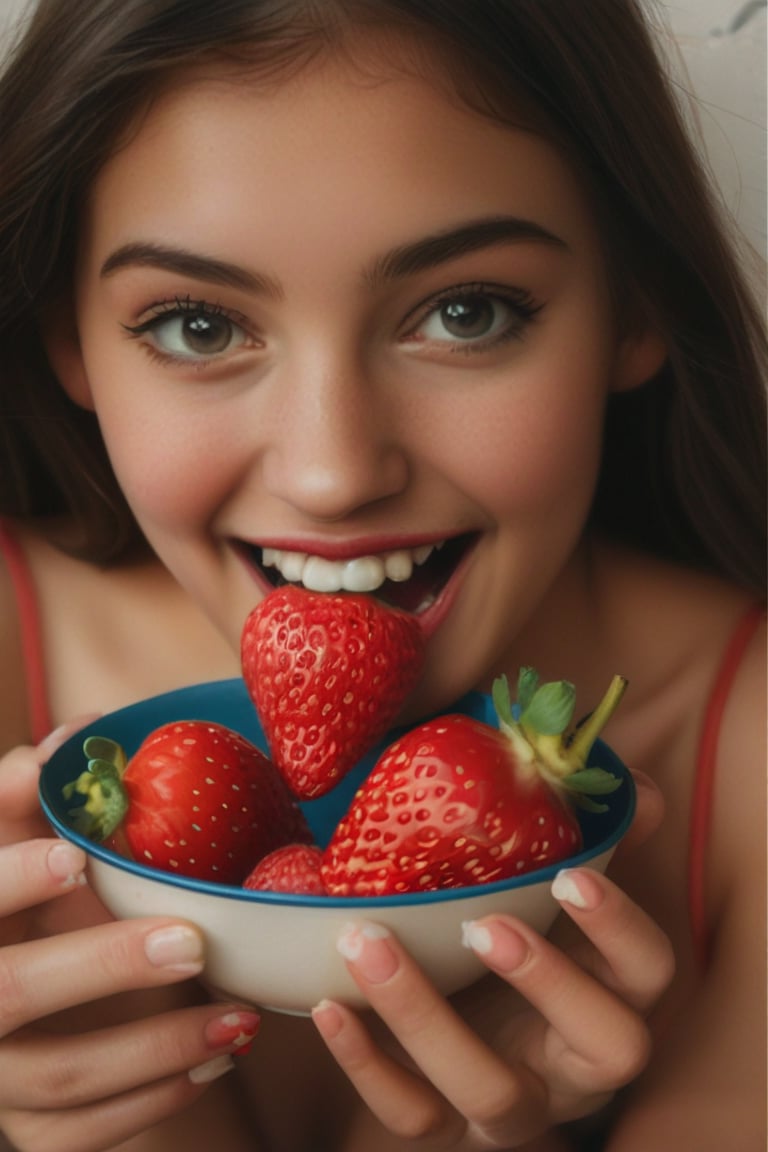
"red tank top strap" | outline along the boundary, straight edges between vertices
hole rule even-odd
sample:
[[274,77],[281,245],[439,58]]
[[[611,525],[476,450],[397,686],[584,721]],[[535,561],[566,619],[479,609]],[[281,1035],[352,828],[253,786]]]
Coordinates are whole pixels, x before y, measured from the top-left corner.
[[48,700],[39,607],[33,577],[25,555],[10,525],[0,518],[0,551],[8,570],[15,595],[21,636],[23,673],[29,710],[33,741],[39,742],[53,727]]
[[735,677],[746,649],[765,613],[764,605],[754,604],[739,620],[725,651],[708,701],[700,736],[692,805],[688,869],[689,911],[695,956],[700,970],[705,971],[709,961],[709,945],[705,908],[706,886],[706,860],[711,824],[718,742],[723,715]]

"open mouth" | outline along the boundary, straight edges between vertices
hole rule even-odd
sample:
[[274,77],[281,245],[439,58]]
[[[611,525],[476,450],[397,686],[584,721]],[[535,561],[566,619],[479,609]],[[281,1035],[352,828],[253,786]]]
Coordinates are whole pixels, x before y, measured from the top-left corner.
[[314,555],[248,545],[243,546],[249,562],[257,565],[266,581],[275,588],[289,584],[301,585],[312,591],[331,593],[348,591],[369,593],[390,606],[415,614],[423,613],[435,602],[457,568],[477,540],[477,534],[465,534],[437,544],[401,549],[383,554],[361,556],[341,561],[330,560]]

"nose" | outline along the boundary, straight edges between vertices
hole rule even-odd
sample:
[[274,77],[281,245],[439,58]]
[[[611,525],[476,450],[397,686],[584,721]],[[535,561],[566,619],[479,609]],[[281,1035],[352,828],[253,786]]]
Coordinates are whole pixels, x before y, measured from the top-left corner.
[[361,366],[322,365],[292,371],[290,382],[276,388],[280,394],[279,410],[274,413],[272,429],[262,460],[262,480],[269,493],[316,521],[335,522],[347,517],[360,509],[398,494],[407,486],[409,469],[406,450],[397,434],[397,421],[392,411],[392,400],[366,378]]

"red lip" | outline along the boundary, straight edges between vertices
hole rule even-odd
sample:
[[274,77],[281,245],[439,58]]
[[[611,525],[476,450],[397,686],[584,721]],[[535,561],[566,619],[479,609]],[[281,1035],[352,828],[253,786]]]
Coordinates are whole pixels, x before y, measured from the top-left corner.
[[279,550],[313,555],[332,561],[344,561],[363,556],[372,556],[405,549],[409,550],[428,545],[435,545],[457,539],[464,534],[453,532],[452,533],[414,534],[393,534],[374,538],[334,540],[327,537],[315,539],[292,537],[261,537],[256,541],[240,541],[245,545],[254,548],[271,548]]

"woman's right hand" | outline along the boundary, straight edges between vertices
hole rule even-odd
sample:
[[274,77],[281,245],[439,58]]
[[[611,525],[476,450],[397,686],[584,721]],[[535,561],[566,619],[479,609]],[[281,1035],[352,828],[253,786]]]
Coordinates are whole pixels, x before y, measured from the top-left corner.
[[115,922],[83,881],[84,853],[73,845],[50,838],[37,801],[39,767],[72,729],[58,732],[37,748],[16,748],[0,760],[0,1106],[0,1129],[21,1152],[101,1152],[159,1123],[195,1101],[258,1027],[258,1017],[235,1006],[205,1003],[197,985],[182,984],[202,971],[203,941],[195,926],[165,918]]

